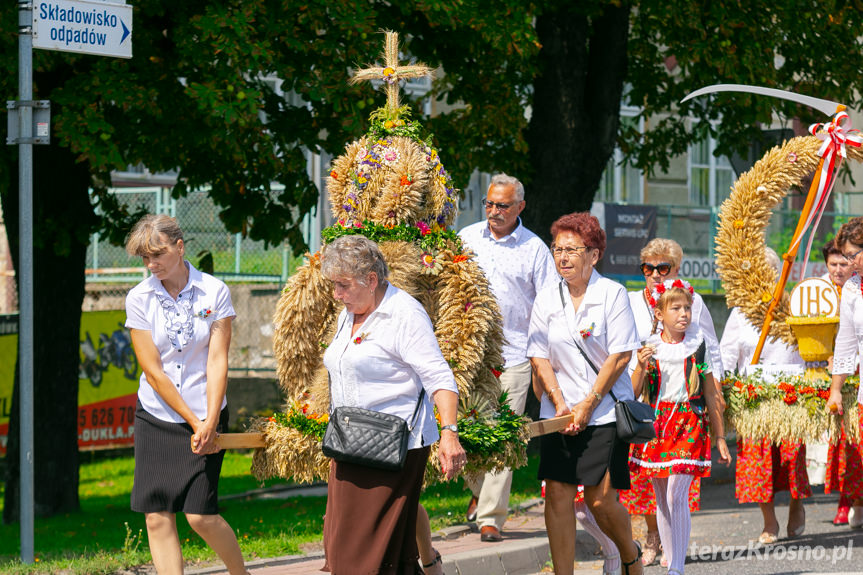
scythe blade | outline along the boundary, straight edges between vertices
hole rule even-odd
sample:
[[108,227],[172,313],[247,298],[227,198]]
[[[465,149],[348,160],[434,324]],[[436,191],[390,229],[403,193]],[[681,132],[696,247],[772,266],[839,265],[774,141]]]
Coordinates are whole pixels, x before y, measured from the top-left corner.
[[832,101],[799,94],[793,92],[771,88],[738,84],[716,84],[699,89],[686,96],[681,102],[687,101],[703,95],[721,92],[741,92],[767,96],[796,102],[817,110],[829,116],[833,116],[838,111],[845,109],[844,105]]

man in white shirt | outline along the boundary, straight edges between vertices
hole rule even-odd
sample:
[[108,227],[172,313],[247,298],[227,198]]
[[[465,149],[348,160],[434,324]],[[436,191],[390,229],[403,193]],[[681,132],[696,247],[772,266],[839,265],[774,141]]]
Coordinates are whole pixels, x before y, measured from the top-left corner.
[[[524,413],[528,390],[531,386],[531,367],[526,355],[530,314],[537,292],[559,280],[548,246],[536,235],[522,226],[519,216],[525,206],[523,185],[515,178],[502,173],[492,177],[484,202],[487,219],[463,228],[459,234],[466,247],[474,252],[478,263],[486,275],[502,312],[505,342],[503,347],[504,371],[500,377],[501,385],[508,395],[511,408],[518,413]],[[506,519],[512,478],[512,471],[508,469],[498,473],[487,473],[482,481],[471,487],[473,494],[467,513],[469,521],[476,520],[480,527],[482,541],[502,541],[500,531]]]

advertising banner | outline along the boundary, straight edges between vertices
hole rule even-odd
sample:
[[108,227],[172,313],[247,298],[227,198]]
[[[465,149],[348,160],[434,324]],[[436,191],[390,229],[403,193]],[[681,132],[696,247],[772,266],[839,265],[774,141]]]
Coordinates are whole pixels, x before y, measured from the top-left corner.
[[642,205],[623,205],[604,203],[604,226],[607,246],[604,257],[599,264],[599,271],[605,275],[615,275],[636,276],[640,275],[638,267],[640,263],[640,250],[656,235],[657,211],[655,207]]
[[[78,411],[78,438],[79,450],[132,446],[134,434],[134,415],[140,371],[131,343],[129,332],[124,326],[125,311],[113,311],[83,312],[81,323]],[[0,455],[5,455],[16,362],[17,330],[0,330]]]

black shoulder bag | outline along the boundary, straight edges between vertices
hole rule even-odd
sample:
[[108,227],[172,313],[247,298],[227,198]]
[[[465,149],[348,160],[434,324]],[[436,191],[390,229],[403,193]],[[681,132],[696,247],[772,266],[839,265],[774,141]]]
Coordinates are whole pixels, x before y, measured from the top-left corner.
[[416,424],[419,412],[425,393],[423,388],[420,393],[409,426],[403,418],[393,415],[357,407],[341,406],[331,410],[329,419],[322,443],[322,451],[324,455],[337,461],[356,464],[386,470],[397,471],[403,468],[407,452],[409,437]]
[[[635,400],[619,401],[612,391],[608,391],[615,403],[615,413],[617,436],[624,442],[635,444],[647,443],[656,437],[654,425],[655,419],[655,409],[648,404]],[[574,345],[597,376],[599,370],[578,343],[573,336]],[[559,288],[562,306],[566,308],[566,301],[563,294],[562,283]]]
[[420,407],[425,393],[424,389],[420,392],[410,426],[402,417],[352,406],[340,406],[332,410],[322,443],[323,454],[340,462],[346,462],[380,469],[396,471],[403,468],[406,456],[410,434],[416,424]]

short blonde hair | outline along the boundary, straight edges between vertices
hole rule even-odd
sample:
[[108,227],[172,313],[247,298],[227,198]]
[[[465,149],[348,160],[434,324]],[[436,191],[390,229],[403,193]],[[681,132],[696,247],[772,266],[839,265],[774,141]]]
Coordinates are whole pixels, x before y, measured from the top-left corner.
[[648,259],[654,258],[667,260],[673,269],[678,269],[682,263],[683,253],[681,246],[674,240],[663,238],[654,238],[647,243],[640,253],[640,257],[643,262]]
[[[148,214],[135,224],[126,239],[125,249],[128,254],[132,256],[148,257],[163,254],[169,246],[174,244],[183,239],[183,232],[175,218],[161,214]],[[162,241],[161,234],[165,235],[169,240],[167,244]]]
[[365,277],[371,272],[377,273],[378,287],[385,285],[389,272],[388,268],[380,249],[376,243],[360,235],[346,235],[338,238],[323,247],[321,253],[321,273],[328,279],[332,280],[338,277],[350,277],[356,279],[361,285],[367,285]]

